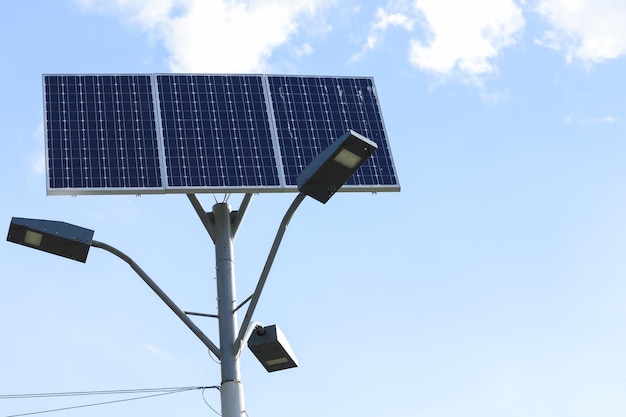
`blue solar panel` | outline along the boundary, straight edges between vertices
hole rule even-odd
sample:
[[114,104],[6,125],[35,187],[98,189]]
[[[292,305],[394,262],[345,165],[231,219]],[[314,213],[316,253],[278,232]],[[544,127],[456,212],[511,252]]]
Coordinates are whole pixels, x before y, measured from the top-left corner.
[[325,77],[241,75],[160,74],[156,75],[44,75],[45,123],[47,146],[48,194],[86,194],[297,191],[296,178],[311,160],[350,128],[377,143],[378,150],[341,189],[363,191],[393,191],[399,188],[373,80],[367,77]]
[[195,187],[221,189],[280,187],[280,183],[267,110],[262,75],[171,75],[157,75],[157,81],[168,187],[175,188]]
[[45,127],[47,135],[48,192],[69,190],[73,193],[89,190],[105,189],[120,192],[148,192],[152,189],[162,187],[151,82],[150,75],[45,75],[44,80],[45,110]]
[[379,149],[354,175],[346,184],[344,188],[378,188],[399,187],[386,135],[374,84],[372,78],[288,76],[268,76],[268,83],[284,173],[287,187],[296,185],[296,179],[310,161],[350,128],[377,143]]

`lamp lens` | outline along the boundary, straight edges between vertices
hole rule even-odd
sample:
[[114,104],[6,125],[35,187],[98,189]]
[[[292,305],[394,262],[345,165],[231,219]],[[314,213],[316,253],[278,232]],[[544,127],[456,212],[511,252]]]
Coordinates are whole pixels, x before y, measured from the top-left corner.
[[280,358],[268,360],[265,363],[269,366],[280,365],[278,364],[288,363],[289,361],[289,359],[285,357],[282,357]]
[[25,234],[24,241],[25,244],[33,246],[38,247],[41,245],[43,235],[40,233],[35,232],[30,230],[27,230]]
[[345,167],[349,169],[354,169],[361,162],[362,158],[354,153],[344,148],[334,157],[334,160]]

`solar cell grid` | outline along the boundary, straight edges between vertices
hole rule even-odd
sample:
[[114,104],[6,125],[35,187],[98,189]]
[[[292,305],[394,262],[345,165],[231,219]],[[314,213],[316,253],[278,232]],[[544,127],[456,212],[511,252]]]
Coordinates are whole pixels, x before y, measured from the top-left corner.
[[97,194],[185,192],[245,192],[297,190],[296,178],[310,161],[348,130],[352,129],[377,143],[378,150],[347,183],[344,189],[380,191],[400,190],[398,184],[373,80],[367,77],[334,77],[238,75],[176,74],[138,75],[44,75],[45,123],[47,146],[48,194]]
[[397,185],[396,178],[372,78],[324,77],[282,76],[268,76],[273,112],[287,186],[295,186],[297,176],[312,159],[350,128],[375,141],[380,148],[345,185],[350,186],[384,186]]
[[107,76],[97,75],[49,75],[44,78],[45,109],[47,140],[49,189],[141,189],[161,187],[155,121],[152,105],[151,81],[149,75]]
[[196,187],[223,188],[280,186],[269,122],[267,118],[266,101],[261,76],[203,75],[157,75],[168,187]]

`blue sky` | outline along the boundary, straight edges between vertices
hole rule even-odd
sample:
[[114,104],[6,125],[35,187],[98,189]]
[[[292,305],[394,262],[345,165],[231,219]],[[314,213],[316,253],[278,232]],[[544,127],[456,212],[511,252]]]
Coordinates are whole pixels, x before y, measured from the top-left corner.
[[[241,358],[248,415],[482,417],[623,416],[626,411],[626,262],[626,112],[626,28],[626,7],[621,0],[464,0],[332,1],[70,0],[0,2],[0,124],[4,135],[0,143],[0,217],[8,228],[11,216],[60,220],[95,229],[95,237],[130,254],[183,309],[215,313],[214,247],[184,195],[46,197],[41,75],[45,73],[257,73],[374,76],[402,189],[400,193],[338,193],[326,206],[307,198],[290,224],[254,319],[281,327],[298,356],[301,367],[269,375],[248,351]],[[205,348],[125,264],[95,248],[84,265],[12,244],[0,244],[0,370],[0,394],[84,391],[219,384],[219,369]],[[235,243],[238,297],[243,300],[254,288],[280,220],[294,195],[262,194],[255,197]],[[50,415],[213,415],[198,391],[55,414]],[[0,400],[0,417],[101,401],[85,398],[57,400]],[[216,341],[218,325],[210,319],[195,320]],[[206,209],[225,196],[200,195]],[[218,392],[206,391],[206,402],[219,408]],[[229,203],[237,209],[242,196],[232,195]]]

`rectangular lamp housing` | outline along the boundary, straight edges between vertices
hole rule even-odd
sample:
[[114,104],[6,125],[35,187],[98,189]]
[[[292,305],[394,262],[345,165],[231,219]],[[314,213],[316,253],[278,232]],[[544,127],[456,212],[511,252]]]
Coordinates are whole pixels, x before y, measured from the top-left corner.
[[297,183],[299,191],[323,203],[327,202],[377,149],[377,144],[353,130],[349,130],[340,138],[334,142],[309,163],[297,178]]
[[248,341],[248,346],[253,353],[269,373],[271,372],[296,367],[298,366],[297,359],[287,340],[281,330],[275,325],[263,327],[261,331],[257,327]]
[[95,231],[63,222],[46,220],[12,217],[7,239],[8,241],[30,247],[67,258],[82,262],[86,261],[89,249],[91,245],[94,232]]

